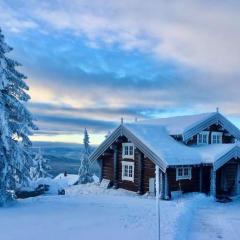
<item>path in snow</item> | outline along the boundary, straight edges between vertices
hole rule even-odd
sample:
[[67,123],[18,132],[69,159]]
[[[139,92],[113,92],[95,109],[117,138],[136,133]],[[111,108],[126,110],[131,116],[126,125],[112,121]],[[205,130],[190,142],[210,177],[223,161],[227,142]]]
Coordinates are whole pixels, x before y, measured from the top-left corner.
[[[31,240],[63,240],[70,239],[93,240],[99,239],[100,240],[110,239],[119,240],[156,240],[156,221],[155,202],[154,198],[145,196],[138,196],[134,193],[122,190],[103,189],[94,184],[85,184],[71,187],[67,189],[65,196],[58,196],[54,195],[42,196],[17,201],[16,205],[6,208],[0,208],[0,240],[14,240],[18,239]],[[221,204],[213,202],[212,199],[200,194],[186,195],[182,198],[178,200],[168,201],[160,201],[161,229],[161,240],[184,240],[188,239],[192,240],[223,239],[234,240],[239,239],[240,231],[240,199],[228,204]]]
[[213,240],[217,239],[217,240],[221,239],[228,240],[240,240],[240,199],[236,199],[230,203],[218,203],[211,201],[206,201],[198,206],[194,213],[193,223],[191,231],[189,236],[189,240],[206,240],[210,239]]

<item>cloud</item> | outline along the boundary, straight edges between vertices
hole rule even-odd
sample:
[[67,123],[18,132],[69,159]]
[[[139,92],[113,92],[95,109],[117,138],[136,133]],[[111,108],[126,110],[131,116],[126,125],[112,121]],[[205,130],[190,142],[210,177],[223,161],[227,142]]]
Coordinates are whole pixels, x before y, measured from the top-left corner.
[[51,135],[62,134],[72,134],[78,132],[86,127],[92,132],[96,134],[105,134],[108,130],[112,129],[117,126],[120,122],[121,117],[124,117],[124,121],[133,122],[136,118],[141,119],[149,118],[152,115],[166,112],[162,109],[150,108],[142,108],[138,106],[134,107],[124,108],[96,108],[77,108],[67,105],[59,105],[47,103],[36,103],[32,102],[27,104],[27,106],[34,116],[40,129],[37,132],[37,134]]
[[13,10],[6,2],[5,5],[12,15],[17,15],[19,22],[29,21],[29,19],[47,32],[52,31],[48,29],[60,31],[69,31],[76,35],[85,36],[89,43],[97,47],[102,43],[108,46],[119,44],[123,49],[128,50],[136,49],[156,55],[159,59],[168,58],[191,67],[207,71],[221,73],[239,73],[239,57],[240,49],[239,42],[240,38],[239,11],[240,5],[238,1],[225,2],[213,1],[192,1],[188,0],[178,1],[163,1],[151,0],[139,3],[138,0],[109,1],[103,0],[94,1],[94,3],[87,0],[79,1],[76,0],[72,1],[50,1],[20,1],[26,15],[26,19],[20,18],[16,11],[12,14]]
[[151,0],[140,3],[136,0],[109,1],[103,0],[89,1],[85,0],[59,1],[25,1],[0,1],[0,21],[9,42],[15,49],[12,56],[24,65],[23,71],[28,75],[32,102],[29,107],[38,117],[42,133],[56,134],[60,131],[64,132],[74,132],[80,127],[86,125],[95,131],[101,132],[107,129],[107,125],[112,126],[117,123],[122,115],[131,121],[136,116],[140,118],[215,110],[218,105],[225,113],[236,117],[240,117],[238,102],[238,95],[240,72],[239,68],[240,58],[240,17],[239,12],[240,4],[236,1],[227,2],[219,1],[191,1],[187,0],[179,1],[157,1]]
[[80,131],[84,128],[90,129],[92,131],[96,133],[106,133],[106,129],[112,129],[117,126],[115,122],[107,121],[96,120],[78,117],[62,116],[58,115],[58,116],[51,114],[35,114],[36,118],[40,121],[39,125],[40,129],[40,132],[42,128],[44,131],[64,133],[75,133]]
[[0,18],[0,25],[5,29],[12,32],[17,33],[27,30],[39,28],[39,27],[36,21],[32,20],[32,18],[25,15],[18,14],[20,13],[20,11],[16,11],[16,9],[20,10],[15,6],[12,8],[7,2],[3,1],[1,1],[0,4],[0,13],[1,11]]

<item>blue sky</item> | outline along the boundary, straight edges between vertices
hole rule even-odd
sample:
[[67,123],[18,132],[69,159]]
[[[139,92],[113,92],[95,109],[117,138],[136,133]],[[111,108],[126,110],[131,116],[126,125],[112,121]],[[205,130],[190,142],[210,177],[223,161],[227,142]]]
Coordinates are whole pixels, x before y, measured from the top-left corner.
[[40,129],[32,140],[81,142],[83,129],[87,127],[91,135],[92,142],[97,143],[101,142],[105,134],[119,123],[122,116],[125,121],[133,121],[135,117],[139,119],[214,111],[218,106],[221,112],[228,116],[239,126],[240,112],[239,106],[240,48],[240,18],[239,14],[240,6],[239,1],[164,1],[150,0],[146,2],[134,0],[113,1],[101,0],[92,1],[82,0],[23,1],[3,0],[0,4],[0,24],[7,41],[15,49],[10,55],[24,65],[20,70],[28,76],[27,82],[30,87],[30,92],[32,99],[28,104],[29,109],[33,112]]

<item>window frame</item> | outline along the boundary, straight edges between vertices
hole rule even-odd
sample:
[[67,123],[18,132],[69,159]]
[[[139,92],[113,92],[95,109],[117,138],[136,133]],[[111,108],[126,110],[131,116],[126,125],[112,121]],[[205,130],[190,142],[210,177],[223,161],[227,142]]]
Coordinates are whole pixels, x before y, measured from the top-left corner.
[[[130,181],[134,182],[134,162],[132,162],[122,161],[122,180]],[[129,167],[133,168],[132,169],[132,176],[129,176],[130,170],[129,170],[130,168]],[[127,175],[126,177],[125,172],[126,166],[128,170],[127,171]]]
[[[125,159],[133,159],[134,161],[134,150],[135,150],[134,148],[134,144],[132,143],[122,143],[122,158]],[[132,151],[130,151],[130,149],[132,146]],[[129,153],[132,152],[132,154]],[[127,152],[126,150],[127,148]]]
[[[217,144],[222,144],[222,140],[223,132],[212,132],[211,135],[211,144]],[[213,141],[214,136],[216,136],[216,141],[218,136],[219,138],[220,141],[219,142],[215,142],[215,143]]]
[[[176,181],[181,180],[187,180],[185,179],[190,180],[192,179],[192,167],[176,167]],[[186,168],[188,170],[188,174],[186,176],[185,172]],[[180,169],[182,174],[180,175],[179,176],[179,171]]]
[[[197,144],[200,145],[208,145],[209,143],[209,131],[203,131],[197,134]],[[203,136],[206,136],[207,140],[207,141],[205,144],[202,140],[203,140]],[[201,143],[200,140],[200,134],[201,135]]]

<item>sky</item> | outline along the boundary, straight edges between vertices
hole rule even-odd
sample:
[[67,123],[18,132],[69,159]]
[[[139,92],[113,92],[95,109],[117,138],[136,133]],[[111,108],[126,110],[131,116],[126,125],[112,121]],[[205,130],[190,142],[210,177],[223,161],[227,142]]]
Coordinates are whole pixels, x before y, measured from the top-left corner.
[[240,85],[240,1],[198,0],[194,1],[130,0],[113,1],[107,0],[54,0],[50,1],[0,0],[0,24],[7,43],[14,48],[10,56],[23,65],[18,69],[28,77],[27,82],[30,88],[31,101],[26,105],[33,114],[39,129],[31,139],[35,141],[56,141],[81,143],[84,128],[88,129],[92,144],[99,144],[107,133],[115,128],[123,116],[125,123],[140,119],[174,116],[216,111],[216,106],[226,116],[240,127],[239,91]]

